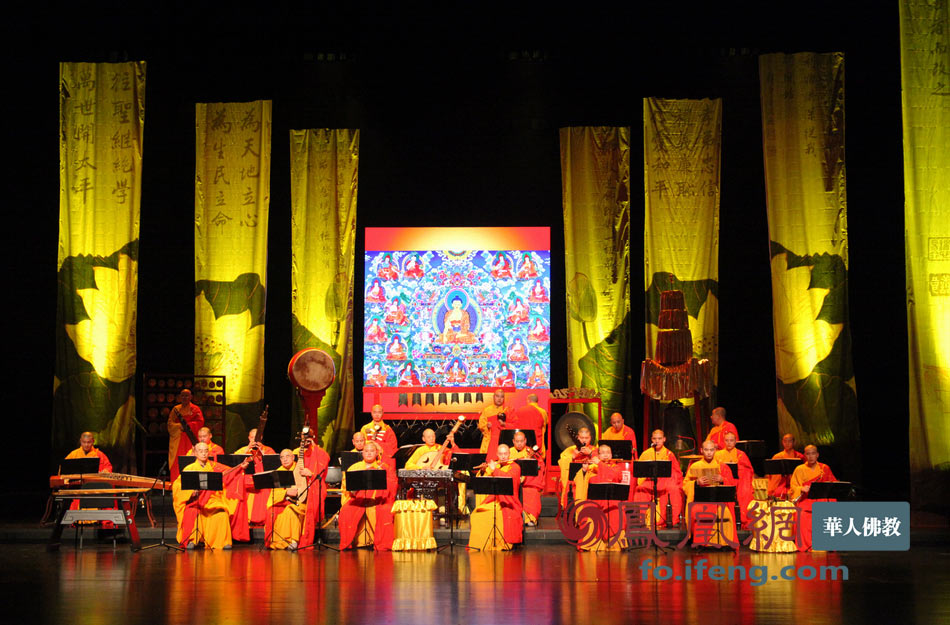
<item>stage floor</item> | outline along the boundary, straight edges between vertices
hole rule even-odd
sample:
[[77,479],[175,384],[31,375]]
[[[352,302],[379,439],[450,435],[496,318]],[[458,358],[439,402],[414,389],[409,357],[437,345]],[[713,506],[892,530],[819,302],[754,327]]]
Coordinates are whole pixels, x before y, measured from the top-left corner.
[[[82,552],[65,543],[60,552],[47,553],[43,544],[0,544],[1,622],[22,623],[370,623],[536,623],[703,623],[914,623],[950,622],[950,550],[945,543],[916,546],[908,552],[783,554],[729,553],[681,550],[663,555],[650,550],[607,554],[578,553],[569,546],[539,545],[509,553],[478,553],[459,548],[441,553],[305,552],[260,552],[256,547],[240,546],[231,551],[178,553],[157,549],[133,554],[126,547],[87,543]],[[746,581],[709,580],[711,566],[745,566]],[[847,567],[848,579],[835,581],[817,579],[822,566]],[[804,577],[815,572],[815,580],[770,579],[791,565]],[[694,565],[704,559],[704,579],[698,580]],[[667,572],[654,566],[668,567],[672,579],[659,581]]]

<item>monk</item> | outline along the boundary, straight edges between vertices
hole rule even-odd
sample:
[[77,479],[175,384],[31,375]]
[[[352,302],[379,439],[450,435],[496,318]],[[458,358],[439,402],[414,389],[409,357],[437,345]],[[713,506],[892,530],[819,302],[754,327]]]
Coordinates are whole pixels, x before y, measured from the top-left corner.
[[[428,428],[422,433],[423,444],[415,450],[405,464],[405,469],[415,470],[432,468],[438,460],[437,454],[433,454],[431,460],[422,458],[431,452],[437,452],[443,448],[443,445],[436,443],[436,435],[433,429]],[[452,449],[446,449],[442,456],[442,461],[447,465],[452,456]],[[454,445],[454,435],[450,434],[446,437],[446,444],[450,443]]]
[[568,503],[568,496],[573,488],[575,500],[586,499],[586,492],[578,492],[577,484],[569,479],[570,464],[574,462],[581,462],[590,459],[595,453],[595,449],[591,445],[591,433],[589,428],[583,427],[578,430],[576,436],[579,446],[575,444],[562,451],[558,461],[560,472],[560,508],[565,508]]
[[545,465],[539,452],[528,448],[525,434],[519,431],[514,434],[513,447],[510,451],[509,460],[534,459],[538,466],[538,476],[522,476],[521,480],[522,490],[522,505],[525,524],[529,527],[535,527],[540,516],[542,504],[541,499],[541,494],[544,488],[545,472]]
[[811,484],[818,482],[832,482],[837,481],[829,466],[818,461],[819,453],[817,447],[813,445],[809,445],[804,448],[805,463],[797,467],[791,477],[788,496],[790,501],[796,504],[799,510],[799,531],[795,541],[799,551],[810,551],[812,546],[812,509],[814,501],[833,501],[831,500],[814,500],[809,495]]
[[392,463],[392,459],[398,448],[398,443],[393,429],[383,421],[383,417],[384,413],[381,405],[377,404],[372,407],[371,412],[372,420],[361,428],[361,432],[368,441],[373,441],[380,444],[383,456],[382,460]]
[[[470,517],[471,526],[469,548],[484,550],[509,550],[523,541],[523,515],[522,506],[517,494],[521,476],[519,465],[510,459],[510,448],[502,443],[496,450],[497,460],[490,460],[481,472],[482,476],[509,477],[512,481],[513,495],[489,495],[478,505]],[[498,539],[498,531],[494,531],[493,527],[501,532],[503,542]]]
[[738,441],[738,433],[735,425],[730,422],[726,421],[726,409],[722,407],[717,407],[712,412],[710,419],[713,426],[705,440],[712,440],[720,450],[725,448],[725,443],[724,438],[726,434],[732,432]]
[[482,432],[483,438],[479,449],[480,453],[488,453],[490,449],[497,450],[498,438],[501,427],[499,424],[499,414],[505,414],[506,418],[512,412],[510,408],[506,403],[506,399],[504,390],[499,388],[494,391],[493,396],[493,404],[488,406],[484,407],[479,416],[478,423],[478,429]]
[[[380,449],[378,444],[371,442],[366,444],[362,452],[363,460],[354,463],[344,475],[342,487],[342,504],[339,516],[340,549],[345,549],[373,545],[375,550],[391,551],[394,538],[393,519],[391,509],[393,504],[395,485],[391,484],[391,474],[387,469],[387,462],[380,459]],[[387,489],[383,490],[348,491],[346,481],[346,473],[365,470],[387,470]]]
[[754,495],[752,483],[754,472],[750,459],[746,453],[736,448],[736,435],[730,432],[724,435],[725,448],[718,450],[715,454],[715,458],[719,463],[738,464],[737,498],[739,506],[741,521],[744,527],[748,525],[748,507]]
[[[591,458],[590,463],[586,464],[577,474],[574,481],[579,486],[582,481],[584,486],[575,488],[577,492],[587,493],[590,484],[605,483],[621,483],[623,475],[620,469],[616,467],[612,461],[612,448],[608,445],[600,445],[597,450],[597,454]],[[578,550],[597,550],[604,547],[604,543],[619,532],[621,525],[618,501],[594,500],[607,516],[608,524],[605,533],[596,537],[598,541],[578,543]],[[618,541],[611,549],[621,550],[621,545]]]
[[355,432],[352,438],[353,448],[351,451],[355,451],[362,452],[366,442],[366,438],[361,431],[357,431],[359,432]]
[[[643,452],[639,457],[639,461],[671,461],[671,477],[657,479],[657,493],[658,497],[656,517],[661,525],[670,521],[674,524],[678,523],[682,509],[683,502],[682,483],[682,473],[678,459],[673,452],[665,448],[666,437],[662,430],[657,429],[651,433],[651,447]],[[653,497],[653,480],[646,478],[638,478],[633,501],[651,501]],[[667,519],[667,503],[672,508],[672,519]]]
[[544,455],[545,443],[545,437],[547,421],[547,412],[538,405],[538,394],[531,393],[527,397],[527,404],[515,411],[514,419],[508,419],[507,427],[513,427],[522,430],[530,430],[535,431],[536,443],[539,447],[540,452]]
[[[267,505],[268,511],[265,528],[265,546],[270,549],[288,549],[293,550],[298,547],[300,540],[307,508],[307,496],[309,492],[304,493],[302,488],[296,485],[286,489],[278,488],[270,489],[270,495],[267,499]],[[281,466],[276,471],[297,473],[296,468],[297,462],[293,451],[289,449],[283,449],[280,453]]]
[[[791,477],[790,475],[767,475],[768,483],[768,495],[777,499],[783,499],[787,496]],[[805,461],[804,454],[795,450],[795,446],[796,442],[794,436],[790,433],[786,433],[782,439],[783,451],[779,452],[772,456],[772,460],[788,459]]]
[[299,544],[299,548],[306,548],[313,544],[316,528],[325,516],[325,503],[327,494],[326,483],[326,477],[330,459],[329,454],[319,446],[317,439],[308,435],[303,442],[303,457],[297,460],[294,470],[298,487],[304,488],[303,494],[307,502]]
[[[181,511],[177,539],[182,547],[193,550],[200,543],[211,549],[231,549],[232,537],[224,491],[199,490],[195,491],[182,489],[179,476],[177,493],[173,491],[173,505]],[[248,459],[233,469],[217,463],[209,459],[210,451],[207,444],[199,442],[195,447],[196,461],[185,467],[182,472],[198,472],[205,471],[222,473],[225,488],[234,480],[243,476],[243,470],[249,463]]]
[[80,447],[70,452],[65,458],[66,459],[98,458],[99,462],[98,472],[101,473],[114,471],[112,465],[105,453],[95,447],[95,438],[92,432],[86,431],[81,434],[79,441]]
[[[690,510],[690,504],[694,501],[696,489],[713,486],[733,486],[737,484],[737,480],[733,476],[731,470],[727,465],[716,460],[717,450],[715,443],[708,440],[703,442],[702,449],[702,458],[691,463],[684,478],[683,489],[686,495],[687,513],[687,524],[691,532],[694,525],[694,512]],[[724,537],[733,542],[736,542],[736,529],[733,508],[731,504],[727,507],[725,515],[728,524],[722,530]],[[716,543],[722,546],[726,546],[727,542],[720,538]]]
[[601,433],[600,440],[627,440],[631,441],[632,447],[632,458],[637,456],[636,436],[632,428],[624,424],[623,416],[618,412],[613,412],[610,417],[610,422],[611,426]]
[[[239,519],[243,516],[244,525],[250,524],[259,526],[265,523],[267,512],[268,492],[254,489],[252,476],[245,476],[245,480],[235,482],[234,487],[228,491],[229,505],[236,506],[232,513],[232,531],[236,540],[247,540],[239,536],[244,533],[235,528],[235,516]],[[264,471],[262,455],[266,454],[271,455],[276,453],[273,448],[262,443],[255,443],[257,428],[249,430],[247,444],[234,451],[234,455],[251,455],[255,474]],[[238,500],[244,503],[245,512],[238,511],[236,503]]]
[[192,392],[187,388],[180,391],[178,398],[180,403],[171,410],[167,422],[167,427],[169,434],[169,464],[171,472],[170,477],[173,482],[179,475],[179,469],[177,461],[177,457],[188,455],[188,451],[193,447],[189,438],[184,432],[180,419],[184,421],[196,437],[199,429],[204,425],[204,419],[200,408],[192,402]]
[[[221,446],[212,442],[212,433],[209,427],[202,427],[197,431],[197,436],[199,443],[204,443],[208,445],[209,449],[209,455],[213,458],[219,455],[223,455],[225,452]],[[186,455],[194,455],[194,449],[189,449]]]

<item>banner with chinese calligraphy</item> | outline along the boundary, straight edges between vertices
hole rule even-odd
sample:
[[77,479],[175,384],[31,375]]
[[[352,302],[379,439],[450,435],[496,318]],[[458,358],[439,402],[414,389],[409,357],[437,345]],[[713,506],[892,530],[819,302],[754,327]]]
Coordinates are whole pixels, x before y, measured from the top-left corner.
[[[243,103],[200,103],[196,105],[195,248],[195,375],[225,375],[227,392],[226,440],[239,441],[245,438],[247,431],[257,425],[263,391],[268,217],[269,205],[272,121],[271,100]],[[225,432],[215,432],[218,442]]]
[[[568,386],[594,389],[600,393],[605,416],[617,411],[632,419],[632,401],[635,385],[629,360],[630,344],[629,252],[630,218],[629,142],[631,130],[627,127],[574,127],[560,129],[560,156],[561,162],[568,316],[567,325],[568,365]],[[598,423],[595,404],[583,404],[593,422]]]
[[90,431],[96,435],[96,444],[108,454],[116,469],[128,468],[132,462],[135,409],[137,266],[142,167],[146,63],[142,62],[120,63],[60,63],[60,197],[57,306],[52,453],[58,459],[77,446],[81,432]]
[[834,446],[842,473],[857,476],[860,468],[859,428],[847,296],[848,254],[845,143],[844,54],[801,53],[792,55],[774,54],[760,56],[760,76],[773,302],[773,321],[779,432],[794,434],[798,443]]
[[643,103],[645,212],[644,231],[644,283],[646,291],[646,358],[654,359],[660,316],[660,293],[669,290],[683,291],[694,358],[707,359],[713,384],[718,381],[718,279],[720,168],[722,104],[720,99],[684,100],[645,98]]
[[912,496],[915,507],[946,506],[950,490],[950,150],[950,3],[901,0],[900,6],[905,208],[905,239],[909,358],[910,457]]
[[[311,347],[325,350],[334,360],[338,376],[326,393],[318,412],[318,432],[324,448],[333,452],[347,447],[354,425],[352,354],[353,294],[359,151],[359,130],[339,129],[290,130],[291,162],[292,254],[292,319],[294,352]],[[303,408],[299,401],[294,399],[294,431],[298,430],[303,421]]]

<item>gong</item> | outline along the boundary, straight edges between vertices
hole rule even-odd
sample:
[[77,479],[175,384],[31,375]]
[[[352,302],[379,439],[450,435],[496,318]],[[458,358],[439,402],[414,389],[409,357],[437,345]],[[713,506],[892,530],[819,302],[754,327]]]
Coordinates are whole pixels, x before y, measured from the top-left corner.
[[593,443],[596,431],[593,424],[585,413],[571,411],[565,414],[558,419],[553,433],[554,440],[561,449],[566,449],[574,444],[569,430],[573,430],[575,433],[585,426],[591,431],[591,438]]

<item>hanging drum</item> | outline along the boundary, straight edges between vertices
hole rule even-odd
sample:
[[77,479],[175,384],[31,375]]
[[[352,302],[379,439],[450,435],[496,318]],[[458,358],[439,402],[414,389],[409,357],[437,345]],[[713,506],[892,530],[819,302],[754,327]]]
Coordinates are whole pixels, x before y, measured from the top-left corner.
[[336,374],[334,362],[326,352],[315,348],[307,348],[296,353],[291,359],[288,366],[288,377],[300,396],[303,403],[306,416],[306,423],[317,424],[317,412],[325,392],[334,382]]

